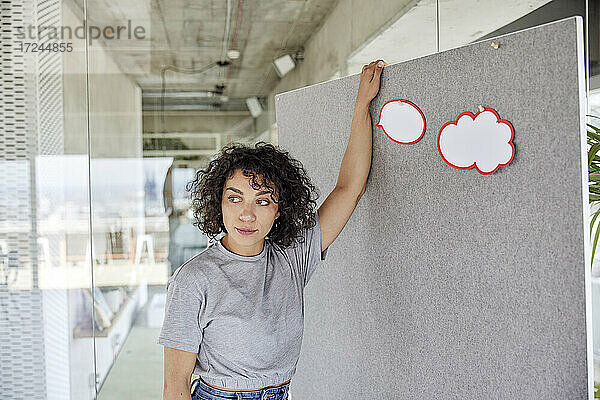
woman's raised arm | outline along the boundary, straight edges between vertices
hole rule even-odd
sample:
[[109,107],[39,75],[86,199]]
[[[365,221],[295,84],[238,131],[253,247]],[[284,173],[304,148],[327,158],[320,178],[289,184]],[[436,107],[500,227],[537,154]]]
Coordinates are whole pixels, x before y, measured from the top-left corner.
[[364,66],[361,73],[358,92],[354,110],[349,141],[342,161],[336,185],[318,210],[321,227],[321,250],[324,251],[338,236],[346,224],[366,189],[366,183],[371,164],[372,146],[372,123],[369,111],[370,102],[378,93],[380,85],[380,77],[385,63],[382,59]]

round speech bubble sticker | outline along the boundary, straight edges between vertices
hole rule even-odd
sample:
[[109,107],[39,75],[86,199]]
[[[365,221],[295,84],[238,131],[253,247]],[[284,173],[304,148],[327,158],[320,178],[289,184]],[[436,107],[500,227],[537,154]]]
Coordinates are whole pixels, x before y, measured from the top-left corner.
[[411,144],[420,140],[425,132],[425,117],[421,110],[414,104],[408,100],[398,99],[393,99],[385,103],[382,107],[380,112],[379,121],[376,125],[382,128],[385,134],[393,141],[400,144]]

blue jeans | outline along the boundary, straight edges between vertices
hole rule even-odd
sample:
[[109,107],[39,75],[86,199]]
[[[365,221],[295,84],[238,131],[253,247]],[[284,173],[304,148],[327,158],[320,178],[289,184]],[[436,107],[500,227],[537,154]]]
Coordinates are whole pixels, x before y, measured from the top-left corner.
[[192,382],[192,400],[222,400],[226,399],[233,400],[288,400],[289,383],[280,386],[252,391],[226,391],[214,388],[206,384],[199,378]]

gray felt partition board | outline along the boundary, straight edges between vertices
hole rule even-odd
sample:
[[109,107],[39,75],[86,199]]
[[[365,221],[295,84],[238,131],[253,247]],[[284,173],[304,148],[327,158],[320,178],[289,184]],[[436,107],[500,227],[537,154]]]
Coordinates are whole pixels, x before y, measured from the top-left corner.
[[[426,117],[426,132],[420,141],[409,145],[397,144],[374,125],[372,166],[366,191],[345,229],[331,246],[322,268],[314,275],[305,292],[305,333],[302,352],[290,393],[296,399],[591,399],[591,324],[589,318],[589,242],[585,126],[585,92],[582,19],[575,17],[384,68],[380,92],[370,105],[373,126],[385,101],[406,98],[418,106]],[[275,97],[280,146],[302,161],[321,192],[320,204],[334,187],[348,139],[359,77],[355,75],[281,94]],[[511,163],[489,175],[452,168],[441,159],[436,146],[439,129],[464,111],[477,112],[479,105],[496,109],[500,117],[513,123],[516,153]]]

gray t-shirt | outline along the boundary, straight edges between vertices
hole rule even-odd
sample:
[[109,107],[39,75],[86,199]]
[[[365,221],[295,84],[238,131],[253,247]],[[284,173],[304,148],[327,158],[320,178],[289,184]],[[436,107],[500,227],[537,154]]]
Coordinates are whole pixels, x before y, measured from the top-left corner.
[[219,241],[178,268],[169,279],[167,285],[167,298],[164,321],[157,343],[166,346],[198,354],[193,372],[210,384],[229,389],[256,389],[285,382],[294,375],[300,353],[304,323],[304,308],[303,293],[306,285],[317,267],[325,259],[326,251],[320,252],[320,222],[315,212],[316,226],[303,232],[304,242],[297,242],[286,248],[273,244],[267,239],[261,253],[255,256],[241,256],[227,250]]

